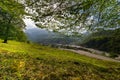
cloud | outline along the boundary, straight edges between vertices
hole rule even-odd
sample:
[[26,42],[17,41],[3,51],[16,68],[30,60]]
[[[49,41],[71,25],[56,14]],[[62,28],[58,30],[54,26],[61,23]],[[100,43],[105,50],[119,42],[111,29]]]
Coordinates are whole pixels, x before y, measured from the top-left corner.
[[36,28],[37,26],[36,27],[35,22],[30,19],[25,18],[25,19],[22,20],[24,21],[26,25],[26,29]]

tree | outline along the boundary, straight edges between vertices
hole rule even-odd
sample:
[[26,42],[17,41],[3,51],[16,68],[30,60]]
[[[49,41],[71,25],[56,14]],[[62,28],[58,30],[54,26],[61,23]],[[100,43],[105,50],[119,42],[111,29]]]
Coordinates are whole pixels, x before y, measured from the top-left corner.
[[120,54],[120,27],[119,29],[111,30],[106,30],[108,31],[104,30],[97,32],[90,34],[92,35],[87,36],[87,38],[84,38],[82,42],[81,41],[80,45],[87,47],[96,49],[108,52],[114,54]]
[[120,1],[118,0],[71,0],[73,1],[69,0],[25,0],[25,4],[29,7],[27,7],[27,11],[31,13],[33,15],[32,18],[37,22],[36,24],[41,27],[51,29],[54,31],[65,32],[69,33],[67,34],[77,33],[75,32],[79,33],[84,30],[95,30],[101,28],[116,28],[120,26],[120,19],[119,21],[120,16],[119,12],[120,8],[119,3],[120,5]]
[[25,13],[24,8],[24,6],[16,1],[17,0],[3,0],[1,1],[0,2],[0,22],[1,26],[0,24],[0,29],[2,29],[2,32],[0,33],[4,34],[4,39],[3,43],[7,43],[7,41],[9,37],[10,32],[14,29],[15,29],[20,32],[21,31],[23,30],[21,29],[25,27],[24,23],[22,19]]

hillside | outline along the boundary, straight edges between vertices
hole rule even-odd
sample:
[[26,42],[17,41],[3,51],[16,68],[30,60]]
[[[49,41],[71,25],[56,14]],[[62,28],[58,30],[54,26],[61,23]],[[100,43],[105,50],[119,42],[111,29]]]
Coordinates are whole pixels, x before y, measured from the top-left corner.
[[36,27],[34,28],[26,29],[25,31],[27,38],[28,36],[28,40],[29,40],[36,43],[47,44],[51,44],[49,45],[54,44],[73,44],[77,43],[80,39],[81,38],[70,36],[69,36],[62,34],[54,32],[52,32],[42,29]]
[[57,48],[52,48],[48,46],[43,46],[35,44],[20,43],[20,42],[13,41],[9,41],[8,44],[4,44],[0,39],[0,80],[118,80],[120,79],[120,75],[117,74],[120,74],[120,65],[119,63],[106,61],[96,59],[73,53],[73,52],[63,50],[55,49]]
[[83,43],[81,45],[85,46],[86,47],[92,48],[104,51],[114,54],[120,54],[120,28],[119,28],[115,30],[104,30],[97,32],[93,33],[85,39]]

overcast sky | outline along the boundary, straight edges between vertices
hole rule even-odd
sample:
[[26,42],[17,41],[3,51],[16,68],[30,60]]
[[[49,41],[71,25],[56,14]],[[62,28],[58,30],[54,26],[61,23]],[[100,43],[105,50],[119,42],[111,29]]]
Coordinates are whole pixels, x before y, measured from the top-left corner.
[[26,19],[28,18],[24,19],[23,19],[26,25],[26,29],[37,28],[34,22],[35,21],[33,21],[30,19]]

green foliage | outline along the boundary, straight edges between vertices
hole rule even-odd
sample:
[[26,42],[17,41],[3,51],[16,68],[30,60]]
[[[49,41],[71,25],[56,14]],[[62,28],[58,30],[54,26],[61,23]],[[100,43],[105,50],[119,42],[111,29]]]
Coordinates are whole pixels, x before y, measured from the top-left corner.
[[[12,26],[11,26],[8,36],[8,40],[15,40],[24,42],[27,41],[27,38],[23,31],[19,28]],[[4,39],[6,32],[5,34],[5,30],[6,26],[1,26],[0,29],[0,38],[3,39]]]
[[88,36],[87,40],[88,38],[88,40],[81,45],[83,45],[87,47],[89,47],[101,50],[113,53],[116,54],[114,53],[119,54],[120,54],[120,29],[115,29],[117,30],[109,30],[105,31],[107,30],[103,31],[105,30],[98,32],[94,33],[90,36]]
[[17,79],[24,80],[91,80],[89,79],[96,80],[115,80],[120,79],[120,76],[117,74],[120,74],[120,65],[119,63],[106,61],[96,59],[80,55],[69,51],[59,50],[58,49],[45,46],[41,46],[36,44],[30,44],[17,42],[13,41],[9,41],[9,43],[7,44],[0,43],[0,79],[3,80],[7,80],[5,79],[12,80],[19,80]]
[[13,15],[17,17],[20,17],[20,15],[24,15],[25,13],[24,9],[25,7],[21,4],[18,2],[16,1],[18,0],[0,0],[0,8],[6,11],[7,12],[11,15]]
[[17,0],[4,0],[0,1],[0,30],[1,28],[0,34],[0,38],[4,39],[4,43],[8,43],[7,42],[8,39],[12,39],[17,38],[14,40],[18,40],[18,37],[20,41],[22,41],[26,39],[24,34],[23,33],[22,29],[23,29],[25,25],[24,24],[23,19],[22,21],[23,15],[24,15],[26,14],[24,10],[24,6],[16,1]]
[[[63,33],[63,32],[71,34],[80,34],[80,33],[83,29],[90,30],[94,30],[100,28],[114,28],[119,27],[120,13],[119,15],[120,5],[119,7],[120,2],[117,0],[82,0],[51,0],[25,0],[26,5],[30,8],[30,11],[28,8],[28,12],[30,12],[33,16],[31,17],[36,21],[41,23],[37,23],[37,26],[44,28],[51,29],[54,31],[58,31]],[[33,11],[33,13],[31,13],[31,9]]]

